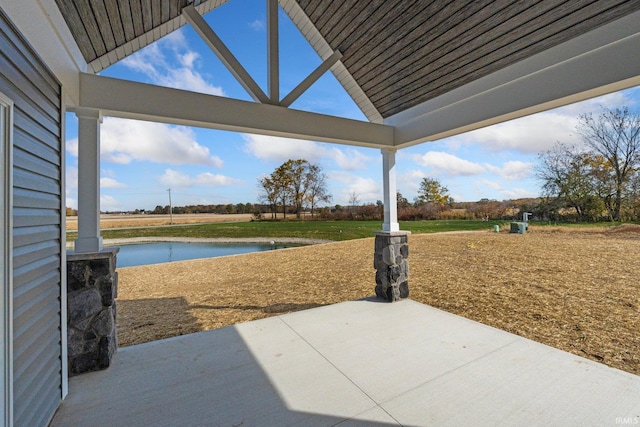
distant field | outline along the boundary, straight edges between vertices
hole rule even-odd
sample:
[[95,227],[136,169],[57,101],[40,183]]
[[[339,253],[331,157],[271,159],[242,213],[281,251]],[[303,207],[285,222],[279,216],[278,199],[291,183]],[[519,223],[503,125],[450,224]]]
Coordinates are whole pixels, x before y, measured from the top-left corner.
[[[100,216],[100,224],[102,229],[133,227],[163,226],[172,224],[170,215],[126,215],[104,214]],[[250,221],[252,216],[251,214],[227,214],[223,215],[217,214],[183,214],[179,215],[173,215],[173,224],[193,224],[202,223],[225,222]],[[67,216],[66,225],[68,231],[77,230],[78,219],[77,216]]]

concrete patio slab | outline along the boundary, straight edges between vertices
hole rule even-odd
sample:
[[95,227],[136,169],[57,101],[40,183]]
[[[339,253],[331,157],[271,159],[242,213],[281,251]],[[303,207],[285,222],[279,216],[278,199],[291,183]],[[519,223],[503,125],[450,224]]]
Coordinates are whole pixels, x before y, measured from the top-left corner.
[[111,368],[70,379],[70,393],[53,420],[52,426],[160,425],[164,426],[299,425],[381,426],[398,425],[614,425],[640,419],[640,377],[608,367],[409,300],[391,304],[369,299],[327,306],[200,333],[120,349]]

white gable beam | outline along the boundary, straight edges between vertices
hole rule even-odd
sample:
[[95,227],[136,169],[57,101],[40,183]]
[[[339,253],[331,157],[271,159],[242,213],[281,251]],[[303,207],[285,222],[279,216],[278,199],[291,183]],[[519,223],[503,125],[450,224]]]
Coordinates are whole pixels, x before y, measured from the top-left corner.
[[[333,52],[331,46],[327,43],[301,8],[296,0],[279,0],[280,5],[320,57],[324,60],[331,56]],[[341,62],[337,62],[331,69],[333,74],[370,122],[382,123],[383,118],[372,103]]]
[[267,0],[267,35],[268,39],[267,43],[268,73],[269,95],[271,103],[278,104],[280,100],[279,85],[280,87],[279,70],[279,30],[278,13],[279,11],[278,0]]
[[289,106],[310,87],[327,71],[337,63],[342,58],[342,54],[338,51],[336,51],[321,64],[283,99],[280,103],[281,106],[285,107]]
[[168,88],[89,74],[80,74],[80,106],[101,111],[102,115],[232,131],[352,145],[377,148],[392,147],[394,131],[390,126],[289,109],[274,105],[256,103]]
[[183,8],[182,13],[187,21],[217,56],[254,100],[258,102],[266,103],[271,102],[269,98],[235,57],[204,19],[192,5]]
[[405,111],[385,119],[384,123],[397,127],[395,146],[401,148],[454,135],[620,90],[640,84],[640,62],[637,57],[640,50],[640,13],[634,13],[516,64]]

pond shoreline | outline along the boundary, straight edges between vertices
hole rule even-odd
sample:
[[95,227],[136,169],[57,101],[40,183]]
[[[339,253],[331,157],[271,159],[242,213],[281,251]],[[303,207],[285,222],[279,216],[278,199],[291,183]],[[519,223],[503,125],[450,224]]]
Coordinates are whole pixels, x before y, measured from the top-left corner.
[[[304,238],[270,237],[233,238],[224,237],[214,238],[166,237],[136,237],[134,238],[110,239],[104,239],[102,244],[106,247],[120,246],[124,245],[146,243],[174,242],[189,243],[269,243],[273,242],[277,244],[294,244],[313,245],[331,243],[335,241],[329,240]],[[66,243],[66,249],[73,249],[73,241]]]

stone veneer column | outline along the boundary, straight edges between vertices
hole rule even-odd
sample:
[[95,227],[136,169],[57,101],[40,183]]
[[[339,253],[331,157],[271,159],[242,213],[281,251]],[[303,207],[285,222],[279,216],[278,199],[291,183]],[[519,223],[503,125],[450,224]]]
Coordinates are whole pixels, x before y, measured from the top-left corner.
[[375,291],[377,296],[391,302],[400,300],[409,296],[408,278],[409,274],[408,254],[409,256],[408,235],[411,233],[407,231],[395,231],[391,232],[383,231],[375,232],[374,268],[376,269],[376,284]]
[[118,247],[94,253],[67,253],[67,267],[68,353],[68,366],[70,376],[92,371],[101,370],[110,366],[112,358],[117,349],[116,320],[116,304],[118,275],[116,269]]

